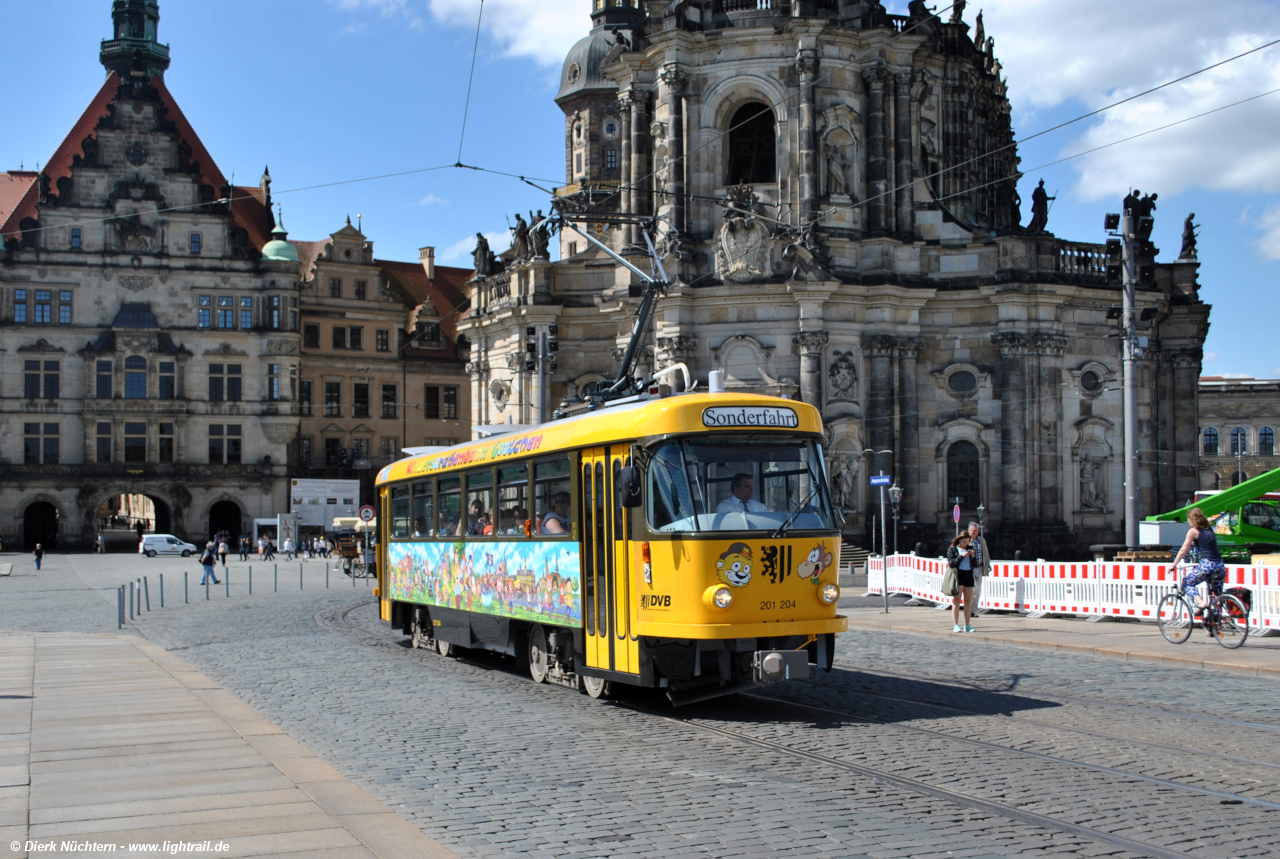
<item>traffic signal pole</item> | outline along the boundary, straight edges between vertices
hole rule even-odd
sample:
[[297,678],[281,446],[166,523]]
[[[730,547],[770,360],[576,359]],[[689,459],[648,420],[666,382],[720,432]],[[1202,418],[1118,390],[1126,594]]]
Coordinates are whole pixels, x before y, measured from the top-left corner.
[[1136,549],[1139,545],[1139,473],[1138,469],[1137,362],[1138,352],[1136,309],[1137,256],[1136,239],[1137,216],[1127,207],[1121,217],[1121,231],[1123,256],[1122,309],[1123,373],[1123,421],[1125,513],[1125,538],[1128,549]]

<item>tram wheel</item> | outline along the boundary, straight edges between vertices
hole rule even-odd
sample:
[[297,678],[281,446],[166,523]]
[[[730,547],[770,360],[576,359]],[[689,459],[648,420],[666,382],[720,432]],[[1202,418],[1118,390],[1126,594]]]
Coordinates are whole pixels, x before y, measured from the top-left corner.
[[411,647],[414,649],[420,649],[424,647],[426,643],[426,638],[423,634],[420,620],[415,616],[411,626]]
[[441,639],[436,639],[436,649],[439,655],[446,657],[448,657],[456,655],[458,649],[450,643]]
[[546,634],[544,628],[539,624],[535,624],[529,629],[527,646],[529,674],[535,683],[542,683],[546,681],[549,669],[549,658]]
[[605,699],[611,696],[612,692],[612,684],[608,681],[601,678],[589,676],[583,676],[581,679],[583,691],[590,697],[598,700]]

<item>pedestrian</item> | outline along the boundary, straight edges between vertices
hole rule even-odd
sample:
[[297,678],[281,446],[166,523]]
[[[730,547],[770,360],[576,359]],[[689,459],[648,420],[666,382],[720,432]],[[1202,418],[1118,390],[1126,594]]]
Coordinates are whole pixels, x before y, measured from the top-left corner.
[[218,546],[218,555],[221,561],[221,564],[224,570],[226,569],[227,557],[229,550],[229,545],[226,540],[222,540]]
[[988,547],[982,532],[980,523],[971,520],[966,528],[971,540],[971,546],[974,551],[973,568],[974,582],[973,603],[976,609],[981,600],[982,578],[991,570],[991,562]]
[[258,539],[258,553],[261,561],[266,559],[266,539],[264,535]]
[[95,538],[95,552],[99,554],[105,554],[105,547],[102,533],[100,531]]
[[264,561],[269,561],[275,559],[275,548],[273,543],[269,537],[264,539],[265,541],[265,554]]
[[247,535],[242,533],[239,538],[239,548],[240,560],[243,562],[247,562],[249,553],[249,541]]
[[37,571],[41,570],[41,565],[44,555],[44,551],[41,544],[37,543],[34,552],[35,566]]
[[220,583],[216,576],[214,565],[215,561],[214,545],[213,541],[209,541],[206,546],[205,550],[200,557],[199,562],[203,568],[203,575],[199,585],[206,585],[212,578],[212,584],[216,585]]
[[[974,628],[970,624],[972,609],[974,581],[973,577],[974,561],[974,551],[971,547],[971,537],[967,531],[958,535],[949,546],[946,555],[947,564],[955,570],[959,589],[953,599],[952,613],[953,623],[953,632],[973,632]],[[960,619],[960,611],[963,599],[963,625]]]

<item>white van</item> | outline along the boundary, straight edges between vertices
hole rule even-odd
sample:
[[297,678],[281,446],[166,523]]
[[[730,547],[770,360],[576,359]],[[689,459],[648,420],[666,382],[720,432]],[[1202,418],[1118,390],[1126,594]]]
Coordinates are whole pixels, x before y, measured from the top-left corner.
[[179,554],[184,558],[190,556],[198,551],[198,547],[192,544],[180,540],[172,535],[160,534],[145,534],[140,542],[138,552],[152,558],[162,554]]

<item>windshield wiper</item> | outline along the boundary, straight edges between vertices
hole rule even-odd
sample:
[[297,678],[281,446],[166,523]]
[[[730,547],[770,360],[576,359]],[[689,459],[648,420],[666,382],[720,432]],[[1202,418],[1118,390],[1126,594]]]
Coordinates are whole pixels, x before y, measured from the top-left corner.
[[779,527],[772,535],[772,539],[778,539],[787,532],[790,528],[800,513],[804,511],[817,490],[816,482],[805,498]]

